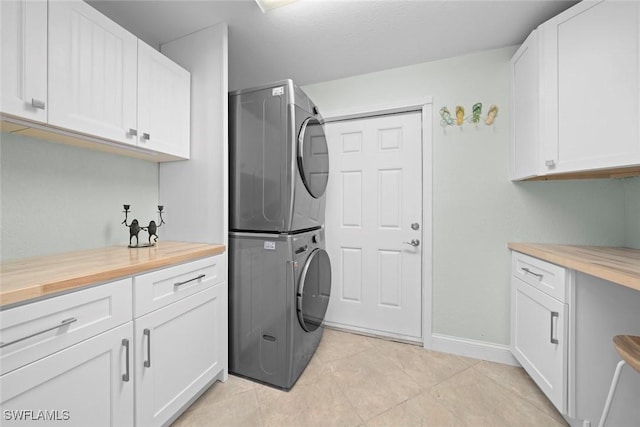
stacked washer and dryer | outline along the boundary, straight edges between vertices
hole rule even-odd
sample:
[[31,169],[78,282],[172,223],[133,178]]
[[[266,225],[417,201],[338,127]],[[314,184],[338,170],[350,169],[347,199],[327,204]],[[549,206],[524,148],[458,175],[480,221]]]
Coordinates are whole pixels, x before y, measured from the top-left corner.
[[231,92],[229,96],[230,214],[229,260],[229,372],[288,390],[293,386],[315,352],[323,333],[322,324],[329,300],[331,287],[331,268],[324,241],[325,192],[328,179],[328,151],[320,114],[310,99],[290,79],[264,86]]

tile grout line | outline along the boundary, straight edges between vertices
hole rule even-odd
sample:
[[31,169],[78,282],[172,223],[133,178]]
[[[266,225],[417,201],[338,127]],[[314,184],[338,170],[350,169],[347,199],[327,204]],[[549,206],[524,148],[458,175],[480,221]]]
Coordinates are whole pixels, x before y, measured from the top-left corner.
[[[549,414],[533,402],[528,399],[524,396],[517,390],[511,390],[499,382],[490,377],[480,370],[476,370],[477,373],[483,376],[495,384],[504,391],[508,394],[515,395],[515,397],[544,415],[549,418],[557,422],[560,421],[553,416]],[[566,421],[562,417],[562,421],[566,426]]]

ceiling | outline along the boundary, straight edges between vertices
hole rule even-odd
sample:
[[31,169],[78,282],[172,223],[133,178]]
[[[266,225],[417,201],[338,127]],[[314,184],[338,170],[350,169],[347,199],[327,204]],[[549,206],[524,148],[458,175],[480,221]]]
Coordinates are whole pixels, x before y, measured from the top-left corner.
[[89,0],[90,4],[143,40],[156,47],[163,43],[217,23],[227,22],[229,30],[229,90],[239,89],[291,77],[299,86],[455,56],[490,49],[520,44],[536,26],[578,2],[574,1],[507,0],[498,1],[420,0],[301,0],[288,6],[263,14],[253,0],[210,1],[204,0]]

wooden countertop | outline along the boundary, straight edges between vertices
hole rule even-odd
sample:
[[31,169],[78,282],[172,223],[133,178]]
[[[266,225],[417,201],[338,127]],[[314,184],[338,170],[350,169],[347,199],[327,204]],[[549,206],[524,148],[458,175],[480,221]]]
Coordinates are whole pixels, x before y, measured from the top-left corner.
[[9,261],[0,265],[0,306],[17,303],[97,283],[106,282],[160,268],[223,253],[225,249],[224,245],[162,241],[153,247],[132,249],[125,246],[117,246]]
[[571,269],[578,271],[628,287],[640,291],[640,250],[620,247],[582,246],[550,244],[518,243],[509,242],[508,247],[513,250]]

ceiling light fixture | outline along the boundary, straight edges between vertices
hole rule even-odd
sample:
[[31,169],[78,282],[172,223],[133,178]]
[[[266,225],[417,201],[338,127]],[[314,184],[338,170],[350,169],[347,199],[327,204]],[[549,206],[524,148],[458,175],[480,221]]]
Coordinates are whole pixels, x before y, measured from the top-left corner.
[[280,7],[293,3],[298,0],[255,0],[257,4],[264,14],[271,10]]

